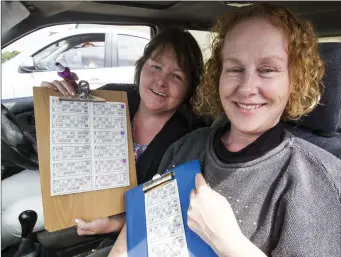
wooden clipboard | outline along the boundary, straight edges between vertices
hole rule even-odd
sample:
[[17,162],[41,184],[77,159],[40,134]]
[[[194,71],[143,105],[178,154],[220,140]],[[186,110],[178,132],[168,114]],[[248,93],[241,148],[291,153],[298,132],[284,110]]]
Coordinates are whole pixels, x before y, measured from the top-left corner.
[[[47,88],[39,87],[34,87],[33,91],[38,153],[41,185],[45,228],[47,231],[52,232],[70,227],[75,226],[74,218],[78,217],[88,221],[121,213],[125,211],[124,193],[137,185],[135,162],[133,150],[132,136],[130,128],[129,109],[130,108],[126,108],[128,145],[129,173],[130,186],[111,189],[64,195],[56,196],[51,196],[50,183],[51,179],[50,174],[50,109],[49,100],[50,96],[57,96],[61,97],[60,93]],[[128,107],[127,92],[115,91],[98,90],[96,91],[90,91],[92,95],[103,98],[107,101],[114,102],[124,102]]]

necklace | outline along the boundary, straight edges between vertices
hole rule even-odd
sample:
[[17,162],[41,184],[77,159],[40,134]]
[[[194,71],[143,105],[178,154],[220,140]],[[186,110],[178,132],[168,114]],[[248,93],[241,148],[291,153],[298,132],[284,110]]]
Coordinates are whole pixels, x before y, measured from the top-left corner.
[[134,136],[134,118],[131,123],[131,127],[133,143],[134,157],[136,161],[142,154],[146,149],[148,147],[147,143],[146,145],[141,144],[137,144],[135,141]]

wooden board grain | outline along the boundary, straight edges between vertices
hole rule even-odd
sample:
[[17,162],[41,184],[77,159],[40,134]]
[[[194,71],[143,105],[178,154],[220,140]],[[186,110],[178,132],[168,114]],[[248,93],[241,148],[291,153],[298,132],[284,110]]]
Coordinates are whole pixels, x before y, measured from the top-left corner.
[[[49,100],[49,96],[61,96],[60,93],[46,88],[37,87],[33,88],[34,96],[34,105],[36,128],[39,164],[43,205],[45,230],[51,232],[74,226],[74,220],[77,216],[87,221],[120,213],[125,212],[124,196],[125,192],[137,185],[135,162],[133,151],[132,135],[130,127],[129,110],[127,107],[126,109],[128,140],[128,149],[130,186],[118,188],[95,191],[73,194],[57,196],[51,196],[50,183],[50,123]],[[92,92],[94,95],[104,98],[108,101],[117,102],[124,102],[128,107],[127,92],[97,90]]]

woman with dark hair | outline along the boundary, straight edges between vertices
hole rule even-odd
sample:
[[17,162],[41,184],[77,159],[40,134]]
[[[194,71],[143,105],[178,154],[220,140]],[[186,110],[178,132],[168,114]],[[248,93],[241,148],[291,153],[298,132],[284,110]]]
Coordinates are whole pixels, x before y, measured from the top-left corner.
[[[127,91],[136,164],[137,178],[139,184],[149,180],[155,175],[166,149],[174,142],[191,131],[191,124],[179,111],[184,105],[188,105],[193,94],[199,84],[200,76],[203,66],[203,60],[201,51],[196,41],[190,33],[176,28],[171,28],[161,32],[154,37],[145,48],[143,55],[136,63],[135,81],[137,88]],[[34,209],[38,214],[38,220],[34,231],[43,229],[43,220],[42,203],[39,182],[39,172],[26,170],[2,182],[12,191],[22,192],[21,187],[28,182],[37,184],[37,191],[32,197],[26,190],[24,194],[16,194],[11,196],[11,200],[5,201],[11,204],[3,213],[2,232],[2,247],[8,246],[20,240],[20,225],[17,219],[19,214],[26,209]],[[79,235],[91,235],[108,233],[121,230],[126,217],[122,214],[107,218],[97,219],[89,223],[77,218],[75,221],[78,227],[77,231]],[[75,89],[65,81],[56,81],[50,82],[42,82],[41,86],[59,91],[64,95],[75,95]],[[119,90],[108,86],[99,89],[108,90]],[[25,198],[30,198],[30,201],[25,201]],[[77,79],[76,73],[72,75]],[[21,204],[17,205],[18,200]]]

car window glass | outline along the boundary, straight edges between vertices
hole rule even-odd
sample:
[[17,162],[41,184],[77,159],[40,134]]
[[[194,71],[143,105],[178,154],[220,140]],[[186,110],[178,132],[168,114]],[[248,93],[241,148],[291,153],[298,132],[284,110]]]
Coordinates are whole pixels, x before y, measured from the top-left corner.
[[117,35],[118,55],[118,66],[134,66],[136,60],[142,56],[145,47],[149,40],[144,38],[126,35],[119,35],[121,34]]
[[105,59],[104,46],[105,36],[102,32],[102,34],[80,35],[61,40],[49,46],[40,52],[33,56],[35,66],[37,71],[48,71],[55,70],[55,62],[59,62],[66,66],[67,66],[74,70],[81,69],[100,68],[104,68],[104,57]]
[[57,59],[57,61],[70,68],[75,70],[79,69],[100,68],[104,68],[104,58],[105,54],[104,49],[104,42],[86,42],[88,43],[78,45],[69,50],[62,53]]
[[210,31],[188,30],[196,40],[197,41],[199,46],[201,49],[205,63],[211,56],[211,50],[210,45],[211,47],[212,40],[215,35],[215,34],[210,32]]
[[[71,70],[78,74],[81,79],[89,81],[91,89],[95,89],[109,83],[134,83],[133,66],[123,72],[117,66],[117,35],[133,36],[129,40],[136,39],[139,53],[130,58],[129,64],[133,64],[137,58],[141,55],[145,44],[150,41],[151,33],[151,27],[147,26],[129,25],[77,24],[71,24],[55,25],[35,30],[11,43],[2,49],[2,87],[1,91],[2,99],[8,102],[28,97],[32,97],[33,93],[32,87],[40,85],[42,81],[51,81],[56,79],[60,79],[55,71],[55,62],[59,60],[63,64],[71,68]],[[116,42],[112,42],[111,52],[105,42],[105,38],[111,39],[115,38]],[[136,45],[132,41],[127,43],[132,48],[132,54],[136,49]],[[105,37],[105,33],[113,33],[116,37]],[[123,56],[125,40],[120,44]],[[111,75],[118,70],[118,76]],[[91,43],[86,47],[85,43]],[[109,66],[114,64],[114,68]],[[126,48],[125,52],[129,52]]]
[[68,40],[61,40],[51,45],[39,53],[34,56],[34,62],[38,64],[44,61],[44,59],[52,55],[59,49],[63,49],[68,44]]
[[319,38],[319,43],[323,43],[336,42],[341,42],[341,36],[337,36],[333,37],[323,37]]

